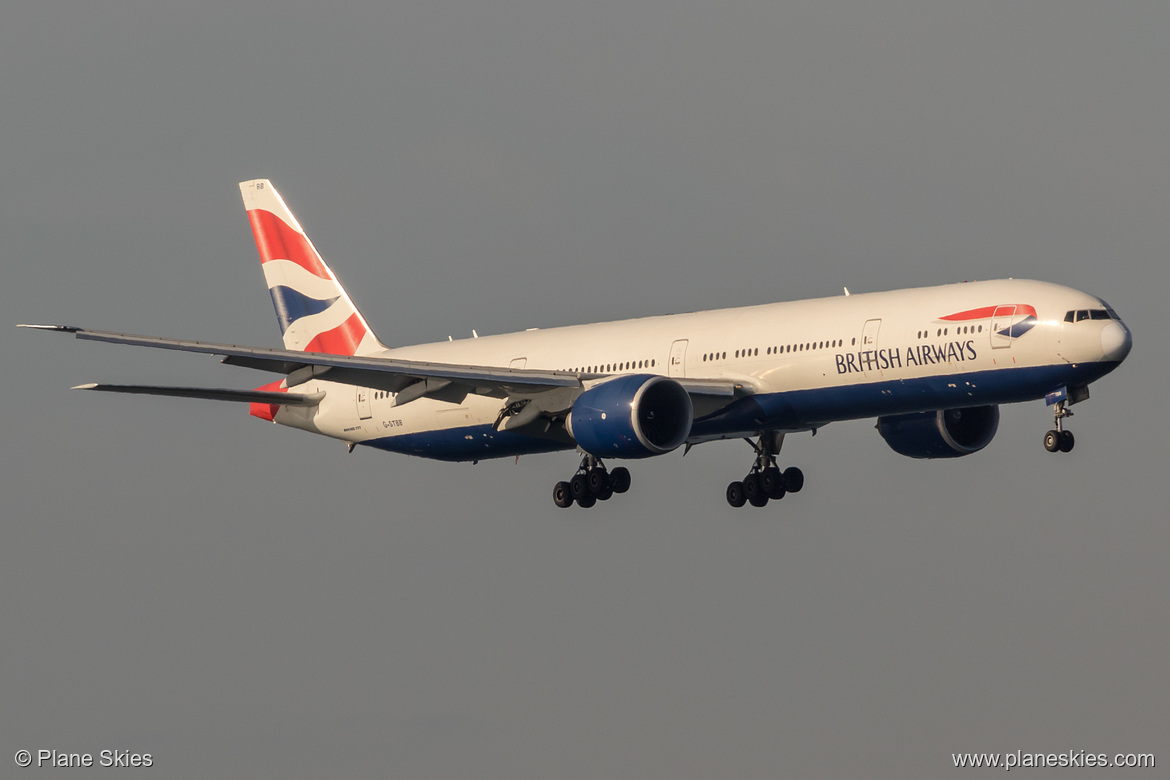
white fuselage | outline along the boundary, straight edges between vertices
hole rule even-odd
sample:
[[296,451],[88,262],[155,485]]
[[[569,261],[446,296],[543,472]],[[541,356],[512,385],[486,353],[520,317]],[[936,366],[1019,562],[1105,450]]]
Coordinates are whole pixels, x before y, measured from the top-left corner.
[[[619,374],[642,374],[741,381],[752,393],[707,415],[698,405],[690,442],[742,436],[765,430],[808,430],[839,420],[1029,400],[1064,387],[1081,387],[1110,371],[1125,357],[1131,342],[1128,330],[1116,316],[1065,320],[1069,312],[1107,309],[1099,298],[1064,286],[1037,281],[1009,279],[833,297],[546,329],[390,349],[373,357],[483,366],[562,370],[578,373],[585,388]],[[425,398],[395,406],[394,395],[317,379],[291,389],[299,393],[326,393],[318,407],[282,407],[274,421],[349,441],[440,459],[466,460],[573,447],[571,442],[495,432],[492,426],[502,408],[500,398],[470,394],[460,404]]]

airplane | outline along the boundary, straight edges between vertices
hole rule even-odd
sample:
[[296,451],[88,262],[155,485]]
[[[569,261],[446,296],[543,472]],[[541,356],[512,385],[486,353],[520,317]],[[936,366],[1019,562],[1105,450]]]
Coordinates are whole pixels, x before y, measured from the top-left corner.
[[1098,297],[1055,283],[1013,279],[973,282],[822,298],[544,329],[392,348],[381,343],[270,181],[258,178],[239,185],[285,345],[283,350],[118,333],[57,325],[21,325],[71,334],[79,339],[216,355],[224,362],[281,376],[253,390],[92,383],[76,389],[246,402],[253,417],[343,440],[351,453],[357,445],[445,461],[467,461],[577,449],[581,462],[571,478],[554,484],[553,499],[557,507],[591,507],[631,488],[630,471],[622,465],[609,471],[604,460],[654,457],[714,440],[743,439],[755,450],[749,472],[728,485],[725,498],[732,507],[761,506],[802,489],[805,475],[796,465],[780,470],[777,459],[786,434],[816,431],[834,421],[876,418],[878,432],[896,453],[915,458],[961,458],[984,449],[998,431],[999,405],[1042,399],[1051,407],[1055,426],[1043,436],[1046,451],[1069,452],[1076,440],[1063,424],[1073,405],[1089,398],[1089,385],[1118,367],[1132,349],[1132,333],[1110,305]]

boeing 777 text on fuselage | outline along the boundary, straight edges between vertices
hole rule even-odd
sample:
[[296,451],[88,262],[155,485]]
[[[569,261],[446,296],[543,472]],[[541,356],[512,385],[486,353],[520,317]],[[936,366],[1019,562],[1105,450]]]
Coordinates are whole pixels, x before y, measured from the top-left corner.
[[254,390],[105,384],[81,385],[83,389],[246,402],[256,417],[360,445],[441,460],[462,461],[576,449],[582,456],[575,475],[553,487],[556,505],[590,507],[630,488],[630,473],[624,466],[608,470],[602,460],[646,458],[713,440],[746,438],[756,452],[747,476],[728,485],[725,498],[733,506],[761,506],[803,488],[804,476],[796,466],[780,470],[776,460],[786,433],[814,431],[834,421],[876,417],[879,432],[895,452],[917,458],[959,457],[982,450],[997,432],[1000,404],[1046,399],[1056,422],[1043,438],[1048,452],[1071,451],[1075,439],[1063,425],[1072,405],[1089,397],[1088,385],[1118,367],[1132,348],[1132,334],[1110,306],[1098,297],[1053,283],[1010,279],[852,295],[545,329],[395,348],[381,344],[269,180],[252,180],[239,185],[284,339],[284,349],[237,346],[46,325],[23,326],[71,333],[82,339],[218,355],[226,362],[282,376]]

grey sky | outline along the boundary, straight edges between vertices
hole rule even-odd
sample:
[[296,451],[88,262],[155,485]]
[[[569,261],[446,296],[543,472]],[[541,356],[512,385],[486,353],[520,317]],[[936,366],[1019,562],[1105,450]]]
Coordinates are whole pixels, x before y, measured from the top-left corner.
[[[496,778],[940,777],[958,751],[1151,752],[1170,765],[1169,664],[1165,396],[1170,186],[1170,7],[1163,3],[431,2],[358,5],[253,2],[205,4],[15,2],[0,12],[0,243],[5,381],[0,540],[0,767],[20,748],[153,753],[152,776]],[[1075,411],[1076,451],[1056,458],[1040,445],[1051,419],[1042,402],[1005,408],[998,438],[983,452],[954,462],[917,462],[895,455],[865,421],[789,438],[780,461],[805,469],[807,489],[760,513],[727,508],[722,491],[751,461],[746,445],[725,442],[634,464],[632,492],[589,512],[555,509],[550,487],[576,467],[571,453],[459,466],[345,449],[340,443],[263,424],[232,405],[69,392],[86,380],[254,387],[270,377],[201,358],[79,342],[11,327],[35,321],[272,346],[280,342],[236,182],[271,177],[384,341],[398,344],[614,318],[1003,276],[1059,281],[1106,297],[1136,333],[1132,356]]]

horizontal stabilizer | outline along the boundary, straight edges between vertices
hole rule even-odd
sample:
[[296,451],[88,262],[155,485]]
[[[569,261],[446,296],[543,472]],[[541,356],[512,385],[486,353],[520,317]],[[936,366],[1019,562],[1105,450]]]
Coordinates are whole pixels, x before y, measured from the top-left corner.
[[133,394],[179,397],[291,406],[315,406],[324,398],[325,393],[315,393],[310,395],[293,393],[213,388],[105,384],[91,383],[77,386],[71,389],[78,389]]

